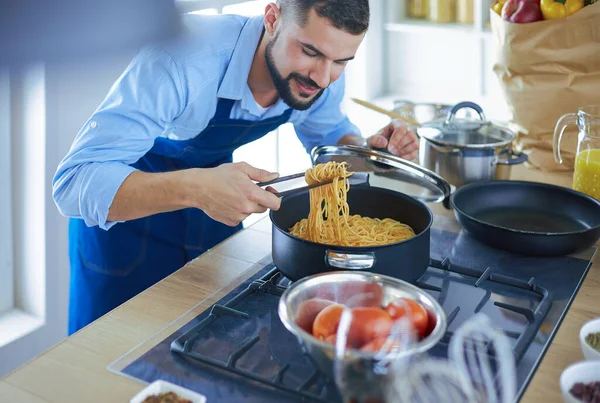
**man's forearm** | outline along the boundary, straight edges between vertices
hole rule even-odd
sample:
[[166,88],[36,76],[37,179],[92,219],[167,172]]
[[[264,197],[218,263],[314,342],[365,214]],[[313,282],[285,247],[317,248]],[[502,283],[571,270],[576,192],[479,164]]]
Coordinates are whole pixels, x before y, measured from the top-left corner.
[[119,188],[114,198],[108,213],[108,221],[126,221],[165,212],[178,210],[183,208],[190,207],[186,192],[184,171],[178,171],[163,173],[148,173],[140,171],[135,171],[125,179]]

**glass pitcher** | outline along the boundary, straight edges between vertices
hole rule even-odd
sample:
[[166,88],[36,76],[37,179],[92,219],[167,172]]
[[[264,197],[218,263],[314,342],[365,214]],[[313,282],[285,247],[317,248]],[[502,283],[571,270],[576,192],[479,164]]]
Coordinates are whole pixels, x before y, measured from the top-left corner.
[[553,143],[554,159],[561,165],[563,161],[560,152],[560,145],[564,131],[568,125],[576,124],[578,128],[578,141],[575,161],[573,181],[573,189],[587,194],[600,201],[600,105],[592,105],[588,106],[580,107],[577,113],[569,113],[564,115],[559,118],[555,127]]

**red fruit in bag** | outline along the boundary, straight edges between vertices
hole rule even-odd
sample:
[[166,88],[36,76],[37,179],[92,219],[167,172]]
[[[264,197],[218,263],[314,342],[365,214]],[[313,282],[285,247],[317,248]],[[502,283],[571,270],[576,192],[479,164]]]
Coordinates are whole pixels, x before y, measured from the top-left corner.
[[540,6],[540,2],[537,0],[507,0],[502,9],[502,18],[508,22],[517,23],[528,23],[543,20],[543,15]]

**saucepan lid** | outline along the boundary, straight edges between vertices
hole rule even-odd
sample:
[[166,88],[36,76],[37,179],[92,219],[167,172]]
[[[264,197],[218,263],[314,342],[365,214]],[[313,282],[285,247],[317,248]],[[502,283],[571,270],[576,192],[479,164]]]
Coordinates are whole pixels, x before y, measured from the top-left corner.
[[452,190],[450,184],[439,175],[419,165],[386,152],[350,145],[316,146],[311,153],[311,158],[313,165],[334,161],[340,162],[345,161],[350,165],[349,170],[355,172],[368,173],[370,186],[385,188],[403,193],[423,202],[438,202],[443,201],[447,204]]
[[[478,104],[471,102],[462,102],[455,105],[444,119],[437,119],[423,124],[417,130],[418,136],[426,139],[437,145],[455,148],[470,148],[474,149],[493,148],[505,146],[512,142],[515,136],[514,132],[503,126],[487,120],[482,109]],[[469,108],[477,112],[479,118],[473,119],[458,118],[456,115],[459,110]]]

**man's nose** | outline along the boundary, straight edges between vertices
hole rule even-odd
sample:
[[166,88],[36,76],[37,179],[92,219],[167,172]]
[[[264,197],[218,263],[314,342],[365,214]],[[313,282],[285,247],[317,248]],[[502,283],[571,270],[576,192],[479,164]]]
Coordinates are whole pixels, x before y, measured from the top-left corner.
[[324,88],[328,87],[331,81],[331,61],[325,59],[321,59],[317,64],[309,76],[311,79],[319,85],[319,87]]

